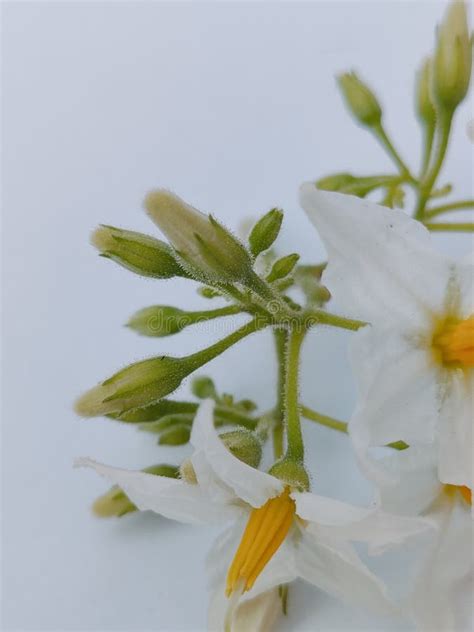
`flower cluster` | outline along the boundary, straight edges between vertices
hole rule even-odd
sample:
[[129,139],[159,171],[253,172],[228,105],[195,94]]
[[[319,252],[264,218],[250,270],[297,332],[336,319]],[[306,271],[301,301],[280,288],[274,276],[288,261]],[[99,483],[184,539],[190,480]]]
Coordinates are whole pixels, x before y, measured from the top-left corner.
[[[340,77],[340,88],[356,120],[373,133],[397,165],[397,175],[335,174],[301,185],[299,201],[326,246],[328,262],[302,266],[297,252],[278,257],[274,248],[284,216],[280,209],[272,209],[256,223],[244,243],[210,215],[202,213],[167,190],[149,192],[144,202],[147,213],[170,243],[132,231],[101,225],[91,239],[101,254],[137,274],[160,279],[180,277],[196,284],[203,299],[227,301],[220,307],[192,312],[164,304],[144,308],[131,317],[128,326],[144,337],[171,336],[199,322],[246,313],[248,322],[211,346],[183,357],[158,355],[127,366],[85,393],[75,405],[81,416],[105,416],[155,435],[162,446],[191,444],[190,456],[177,465],[159,464],[135,472],[80,458],[76,465],[90,467],[114,485],[93,506],[96,516],[109,517],[150,510],[178,522],[225,525],[208,558],[212,594],[209,611],[209,630],[230,632],[267,630],[280,612],[286,612],[291,583],[298,577],[350,604],[384,615],[405,614],[422,630],[460,630],[460,610],[456,605],[463,584],[473,578],[472,529],[474,370],[474,257],[461,261],[441,255],[431,242],[430,230],[472,231],[473,225],[431,221],[444,213],[474,206],[471,200],[432,206],[432,200],[450,192],[451,186],[436,188],[457,106],[467,94],[472,66],[465,5],[454,1],[438,31],[435,52],[423,65],[417,79],[417,111],[424,135],[424,150],[419,175],[415,177],[395,148],[383,125],[383,109],[374,93],[354,72]],[[303,406],[299,391],[300,352],[308,331],[322,325],[352,330],[351,359],[359,394],[348,425]],[[192,391],[198,401],[180,401],[168,398],[188,376],[244,338],[268,327],[273,331],[279,371],[275,406],[261,413],[253,401],[220,392],[207,376],[194,377]],[[358,507],[320,494],[309,473],[310,460],[301,433],[301,417],[348,434],[361,470],[376,490],[370,507]],[[367,545],[369,556],[404,547],[410,537],[425,543],[416,580],[403,602],[398,601],[358,553],[357,542]],[[412,187],[417,198],[412,218],[403,211],[405,186]],[[272,444],[273,462],[263,467],[265,442]],[[369,199],[377,189],[385,192],[380,205]],[[326,309],[332,300],[341,314]]]

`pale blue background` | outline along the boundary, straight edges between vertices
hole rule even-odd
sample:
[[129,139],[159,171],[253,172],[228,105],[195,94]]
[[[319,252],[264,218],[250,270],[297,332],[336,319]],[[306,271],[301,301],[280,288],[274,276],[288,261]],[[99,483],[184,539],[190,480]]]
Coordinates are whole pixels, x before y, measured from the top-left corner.
[[[122,326],[133,310],[159,301],[185,307],[206,306],[188,283],[144,281],[97,257],[88,243],[89,232],[99,222],[154,232],[140,205],[146,190],[166,185],[203,210],[212,211],[235,230],[244,217],[255,216],[278,204],[287,212],[280,245],[282,253],[299,250],[306,262],[323,259],[323,246],[296,203],[299,182],[342,169],[371,173],[391,170],[391,164],[368,133],[356,127],[345,112],[333,78],[338,71],[355,67],[375,86],[387,108],[386,122],[411,166],[418,160],[419,131],[412,114],[413,69],[432,44],[434,25],[441,17],[445,2],[371,2],[255,3],[3,2],[3,226],[4,230],[3,491],[3,624],[5,630],[195,630],[204,630],[207,599],[203,560],[215,534],[146,515],[135,515],[121,521],[97,521],[90,515],[89,504],[106,486],[90,472],[72,470],[73,457],[86,454],[112,464],[134,467],[182,458],[186,450],[160,450],[146,435],[104,420],[79,420],[71,410],[71,402],[84,389],[126,363],[157,352],[181,353],[208,344],[224,332],[217,329],[188,330],[175,339],[156,341],[136,337]],[[346,333],[322,330],[311,334],[304,351],[303,400],[322,411],[347,420],[355,392],[347,366]],[[266,334],[248,340],[208,366],[221,389],[257,399],[264,408],[272,405],[275,374],[271,338]],[[345,438],[305,425],[316,491],[363,503],[370,492],[358,475]],[[407,623],[382,622],[299,584],[290,594],[290,614],[280,630],[406,630]],[[459,110],[452,151],[442,180],[455,183],[458,197],[472,197],[472,152],[464,130],[472,112],[472,102]],[[435,237],[442,249],[467,252],[469,236]],[[375,561],[391,579],[397,574],[391,561]]]

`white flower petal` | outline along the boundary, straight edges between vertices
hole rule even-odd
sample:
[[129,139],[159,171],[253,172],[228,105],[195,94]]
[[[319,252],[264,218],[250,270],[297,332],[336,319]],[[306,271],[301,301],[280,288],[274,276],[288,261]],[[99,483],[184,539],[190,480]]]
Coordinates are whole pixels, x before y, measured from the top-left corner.
[[456,284],[459,289],[459,312],[458,316],[461,318],[467,318],[474,313],[474,252],[472,252],[467,256],[465,257],[461,263],[457,264],[455,273],[456,277]]
[[184,481],[150,474],[139,471],[135,471],[117,468],[98,463],[88,458],[76,459],[75,465],[79,467],[90,467],[110,482],[119,486],[140,510],[151,510],[164,516],[181,522],[193,524],[203,524],[224,522],[234,518],[238,510],[232,506],[219,505],[211,501],[199,486],[186,483]]
[[421,224],[400,211],[387,208],[357,197],[318,190],[313,183],[304,183],[300,190],[301,204],[318,231],[327,249],[329,263],[323,279],[339,306],[351,316],[370,322],[377,322],[414,329],[424,326],[428,314],[439,312],[443,304],[447,284],[452,272],[450,264],[432,248],[429,233]]
[[351,347],[351,361],[358,384],[359,397],[357,407],[349,428],[350,432],[364,424],[368,429],[370,445],[381,446],[394,441],[403,440],[408,443],[417,442],[431,443],[434,439],[436,424],[439,408],[439,400],[437,384],[437,369],[434,365],[426,348],[415,346],[415,341],[407,339],[396,331],[390,331],[376,327],[367,327],[355,335]]
[[378,507],[366,508],[361,508],[333,499],[324,497],[309,493],[293,493],[293,497],[296,503],[297,513],[302,518],[316,524],[317,529],[321,525],[326,533],[331,533],[338,538],[368,543],[370,554],[378,554],[394,546],[401,544],[407,539],[433,527],[432,523],[426,519],[400,516],[387,513]]
[[439,416],[439,477],[442,482],[457,485],[463,485],[473,488],[473,471],[474,449],[472,428],[474,421],[474,375],[471,369],[469,374],[460,371],[448,371],[446,389]]
[[214,403],[210,400],[205,400],[200,406],[194,421],[191,437],[191,442],[196,449],[203,451],[208,462],[218,477],[235,492],[237,496],[254,507],[262,506],[269,498],[279,495],[283,490],[283,484],[275,477],[249,466],[233,456],[220,439],[215,429],[212,414]]
[[385,587],[381,581],[377,578],[362,564],[351,545],[343,541],[332,539],[322,540],[318,532],[313,533],[311,525],[305,529],[298,547],[296,559],[297,569],[300,576],[307,581],[350,604],[384,614],[393,613],[393,607],[388,600]]
[[[441,499],[433,515],[439,524],[438,534],[432,544],[429,556],[419,576],[410,604],[411,612],[419,630],[430,632],[434,630],[460,630],[457,619],[459,606],[457,598],[463,580],[470,576],[472,579],[473,567],[472,547],[473,535],[471,512],[467,504],[453,498],[446,497]],[[472,594],[467,594],[467,599],[472,602]]]

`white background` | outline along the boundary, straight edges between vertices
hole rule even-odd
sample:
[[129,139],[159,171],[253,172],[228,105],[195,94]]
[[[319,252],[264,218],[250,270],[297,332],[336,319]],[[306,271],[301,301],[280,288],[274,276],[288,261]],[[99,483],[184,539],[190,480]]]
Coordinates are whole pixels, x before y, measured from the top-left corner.
[[[119,521],[98,521],[89,514],[90,501],[106,487],[92,472],[72,470],[73,457],[85,454],[115,465],[139,467],[162,461],[179,462],[187,449],[159,449],[147,435],[102,419],[79,420],[71,410],[73,399],[83,390],[130,361],[164,351],[179,354],[200,348],[223,334],[217,329],[189,329],[175,339],[149,340],[137,337],[122,325],[134,310],[152,303],[169,303],[184,307],[207,307],[190,282],[143,280],[98,257],[88,243],[89,231],[100,222],[155,233],[140,207],[145,191],[163,185],[237,229],[243,217],[254,217],[275,205],[285,208],[286,220],[279,245],[282,253],[300,250],[304,262],[323,260],[323,248],[297,203],[298,183],[346,168],[364,174],[391,171],[391,164],[367,132],[356,127],[344,109],[333,78],[336,73],[354,67],[376,88],[386,108],[386,123],[412,167],[419,160],[419,130],[412,114],[413,70],[432,45],[435,24],[442,17],[444,2],[328,2],[300,3],[17,2],[3,3],[3,132],[4,324],[2,465],[3,471],[3,625],[5,630],[204,630],[207,597],[203,558],[216,533],[179,525],[152,515],[134,515]],[[303,401],[324,412],[347,420],[355,392],[347,366],[346,345],[350,335],[324,330],[312,333],[304,350]],[[264,334],[247,340],[205,368],[221,389],[258,400],[262,407],[272,406],[275,372],[271,336]],[[370,492],[358,475],[345,438],[306,423],[305,429],[316,490],[356,502],[367,502]],[[406,630],[409,624],[381,621],[351,609],[300,583],[290,593],[290,614],[280,630]],[[442,180],[454,182],[458,197],[471,197],[472,153],[464,131],[471,114],[466,103],[458,113],[452,150]],[[462,253],[470,246],[468,236],[434,237],[441,248]],[[373,562],[391,580],[397,572],[390,559]]]

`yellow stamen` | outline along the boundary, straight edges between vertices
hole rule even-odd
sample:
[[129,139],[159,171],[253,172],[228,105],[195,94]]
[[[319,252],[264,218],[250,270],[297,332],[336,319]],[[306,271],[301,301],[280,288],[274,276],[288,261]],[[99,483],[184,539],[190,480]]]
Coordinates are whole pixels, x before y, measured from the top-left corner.
[[472,505],[472,492],[470,488],[466,486],[461,486],[446,484],[445,487],[447,493],[451,494],[456,492],[460,493],[463,499],[467,504]]
[[243,591],[249,591],[264,568],[281,545],[289,531],[295,514],[295,503],[290,496],[290,489],[286,488],[280,496],[270,499],[261,507],[252,511],[233,561],[228,572],[227,579],[226,593],[229,597],[238,585],[244,584]]
[[446,319],[433,335],[433,348],[439,360],[446,366],[465,368],[474,367],[474,314],[464,320]]

